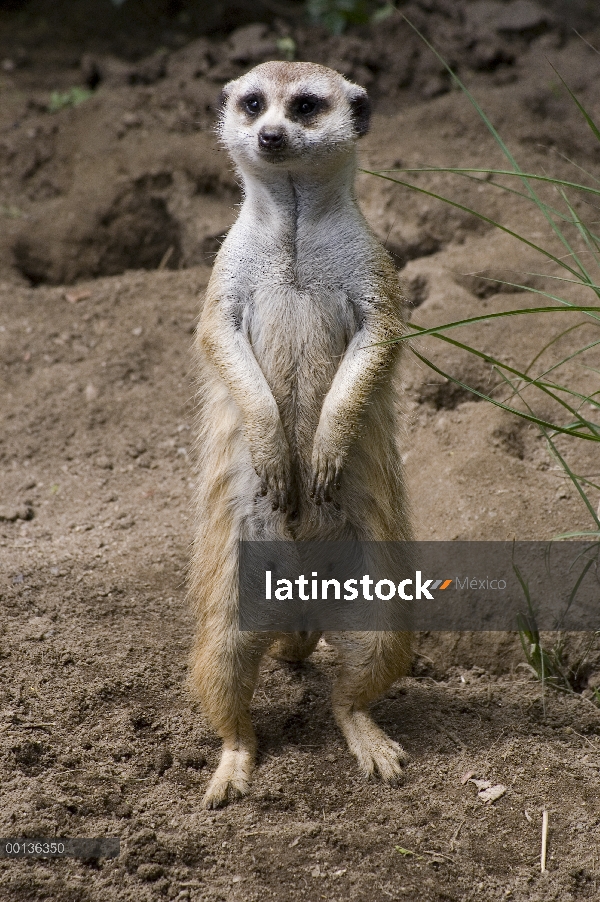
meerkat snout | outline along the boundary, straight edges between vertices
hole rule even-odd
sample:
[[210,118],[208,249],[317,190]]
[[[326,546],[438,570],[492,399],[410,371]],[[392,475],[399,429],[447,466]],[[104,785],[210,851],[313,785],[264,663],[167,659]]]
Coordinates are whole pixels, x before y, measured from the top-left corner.
[[268,151],[279,150],[283,149],[287,142],[287,137],[283,128],[271,127],[262,127],[258,134],[258,144],[260,148]]

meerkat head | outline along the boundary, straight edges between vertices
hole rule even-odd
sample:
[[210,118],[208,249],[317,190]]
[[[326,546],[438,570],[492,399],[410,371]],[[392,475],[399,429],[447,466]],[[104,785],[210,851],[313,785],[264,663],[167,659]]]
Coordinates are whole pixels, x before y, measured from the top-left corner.
[[366,90],[350,82],[334,70],[312,63],[266,62],[257,66],[241,77],[225,85],[222,96],[219,135],[235,162],[242,168],[263,169],[278,166],[293,169],[313,168],[333,155],[346,153],[353,148],[354,142],[369,130],[370,106]]

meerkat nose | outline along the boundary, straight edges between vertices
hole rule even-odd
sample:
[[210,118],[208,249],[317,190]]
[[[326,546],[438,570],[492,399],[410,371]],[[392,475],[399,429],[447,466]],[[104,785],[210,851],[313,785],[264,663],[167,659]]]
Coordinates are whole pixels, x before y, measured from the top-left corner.
[[277,150],[281,149],[285,146],[286,140],[285,132],[282,128],[270,127],[272,128],[263,127],[258,134],[258,143],[261,148],[271,150]]

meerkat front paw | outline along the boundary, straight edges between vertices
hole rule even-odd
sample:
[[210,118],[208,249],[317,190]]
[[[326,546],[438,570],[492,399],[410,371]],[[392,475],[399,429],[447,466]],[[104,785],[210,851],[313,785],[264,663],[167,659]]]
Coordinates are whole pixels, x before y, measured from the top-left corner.
[[286,511],[291,502],[290,479],[289,467],[283,461],[269,460],[253,465],[260,480],[260,495],[270,495],[273,510]]
[[265,496],[270,495],[273,510],[280,510],[284,512],[293,505],[289,464],[284,460],[271,459],[253,463],[260,480],[260,495]]
[[320,505],[323,501],[330,502],[334,500],[334,490],[340,490],[343,464],[343,455],[337,450],[330,447],[328,443],[317,435],[314,442],[312,458],[312,465],[313,475],[310,494],[316,504]]
[[254,468],[260,480],[260,494],[264,496],[269,495],[271,499],[273,510],[285,511],[293,505],[291,471],[289,447],[281,428],[281,435],[277,435],[274,440],[270,442],[266,440],[265,436],[259,436],[250,442],[252,460]]

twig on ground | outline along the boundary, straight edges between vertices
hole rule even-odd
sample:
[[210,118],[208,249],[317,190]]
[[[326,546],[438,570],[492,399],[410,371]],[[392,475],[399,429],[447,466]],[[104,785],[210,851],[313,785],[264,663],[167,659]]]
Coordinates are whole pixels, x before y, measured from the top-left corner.
[[464,820],[460,822],[451,839],[449,846],[450,851],[453,852],[455,851],[455,843],[457,839],[462,828],[466,821]]
[[541,865],[541,871],[543,874],[546,870],[547,843],[548,827],[548,811],[543,809],[542,822],[542,830],[541,853],[540,863]]

